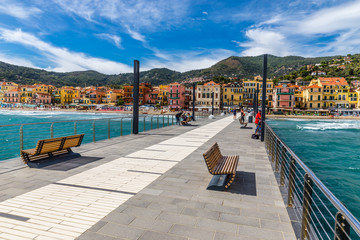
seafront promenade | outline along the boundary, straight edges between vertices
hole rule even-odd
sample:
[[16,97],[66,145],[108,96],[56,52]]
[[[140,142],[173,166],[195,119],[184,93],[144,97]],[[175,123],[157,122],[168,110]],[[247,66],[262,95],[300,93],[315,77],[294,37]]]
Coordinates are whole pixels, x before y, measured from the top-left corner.
[[[238,120],[234,121],[231,116],[219,117],[213,120],[202,120],[185,127],[173,126],[83,145],[74,149],[82,157],[39,169],[31,169],[24,166],[19,159],[0,162],[0,239],[175,239],[296,239],[263,143],[249,138],[253,130],[240,130]],[[217,141],[224,155],[236,154],[240,156],[236,180],[227,191],[222,192],[205,190],[212,176],[208,172],[201,154]]]

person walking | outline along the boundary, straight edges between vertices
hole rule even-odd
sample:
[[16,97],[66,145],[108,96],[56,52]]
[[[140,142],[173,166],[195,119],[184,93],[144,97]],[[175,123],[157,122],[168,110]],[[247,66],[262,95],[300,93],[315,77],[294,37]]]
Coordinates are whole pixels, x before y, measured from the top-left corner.
[[245,121],[245,114],[243,109],[242,108],[240,114],[241,112],[241,122],[244,123]]
[[233,109],[233,119],[236,120],[236,109]]

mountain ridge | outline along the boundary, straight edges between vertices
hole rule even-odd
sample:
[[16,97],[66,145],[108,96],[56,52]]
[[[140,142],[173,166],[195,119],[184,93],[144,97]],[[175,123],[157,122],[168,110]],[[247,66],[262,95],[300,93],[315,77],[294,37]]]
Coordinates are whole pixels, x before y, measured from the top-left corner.
[[[57,86],[87,86],[91,85],[100,86],[111,86],[115,87],[127,84],[131,84],[133,77],[133,73],[124,73],[113,75],[103,74],[92,70],[82,71],[78,71],[63,73],[47,71],[42,69],[37,69],[13,65],[8,63],[0,62],[0,79],[4,79],[15,82],[19,84],[33,84],[38,83],[49,84]],[[183,73],[165,68],[156,68],[149,70],[140,72],[140,82],[149,82],[154,85],[167,84],[177,81],[182,81],[196,77],[202,77],[206,79],[211,79],[218,76],[244,78],[251,78],[256,75],[261,75],[263,66],[263,55],[251,57],[243,57],[231,56],[218,62],[212,66],[208,68],[188,71]],[[306,58],[298,56],[276,57],[278,56],[268,55],[268,77],[279,77],[297,70],[306,65],[318,63],[322,61],[328,61],[339,56],[320,57],[314,58]]]

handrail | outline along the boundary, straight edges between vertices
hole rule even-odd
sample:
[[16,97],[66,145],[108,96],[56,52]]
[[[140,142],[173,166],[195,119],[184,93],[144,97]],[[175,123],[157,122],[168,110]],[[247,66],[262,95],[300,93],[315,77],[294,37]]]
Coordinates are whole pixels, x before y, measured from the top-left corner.
[[[71,120],[58,121],[46,122],[27,123],[13,124],[4,125],[0,125],[0,127],[4,127],[21,126],[30,125],[47,124],[59,123],[72,122],[90,121],[97,120],[104,120],[119,119],[128,118],[132,118],[132,116],[120,116],[122,117],[104,118],[91,118],[87,119]],[[146,117],[149,115],[145,115],[139,115],[139,117]],[[151,115],[154,116],[163,116],[161,115],[157,114],[155,115]]]
[[277,139],[283,146],[287,151],[308,175],[319,188],[322,192],[329,200],[338,211],[341,212],[353,229],[359,236],[360,234],[360,223],[357,219],[341,202],[322,182],[306,164],[287,146],[274,131],[266,122],[265,124],[265,128],[267,128]]

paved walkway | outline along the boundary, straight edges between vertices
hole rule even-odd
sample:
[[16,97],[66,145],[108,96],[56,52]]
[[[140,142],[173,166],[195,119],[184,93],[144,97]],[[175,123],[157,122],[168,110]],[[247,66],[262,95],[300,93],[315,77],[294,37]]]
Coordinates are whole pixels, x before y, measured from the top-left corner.
[[[14,162],[0,163],[0,181],[7,184],[0,184],[0,225],[0,238],[9,239],[103,239],[295,239],[291,224],[263,145],[260,141],[250,139],[251,130],[239,130],[238,122],[228,116],[197,127],[171,127],[146,133],[136,136],[127,136],[119,139],[84,145],[79,149],[83,157],[79,159],[41,169],[20,168],[14,171]],[[212,176],[208,173],[201,154],[216,140],[219,144],[223,154],[240,154],[240,159],[236,182],[227,192],[206,191],[206,187]]]

